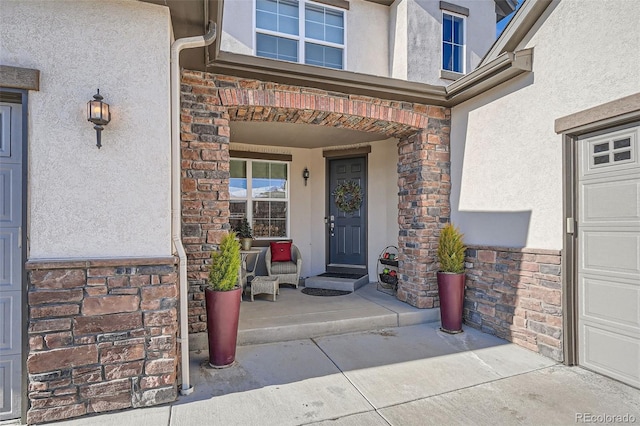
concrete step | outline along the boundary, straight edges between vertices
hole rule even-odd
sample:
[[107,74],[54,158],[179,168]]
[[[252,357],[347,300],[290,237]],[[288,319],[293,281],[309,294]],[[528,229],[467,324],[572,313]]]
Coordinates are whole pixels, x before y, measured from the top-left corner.
[[357,279],[351,278],[344,278],[331,276],[331,274],[325,274],[317,276],[309,277],[305,279],[305,287],[323,289],[349,291],[355,291],[369,282],[369,278],[368,273]]

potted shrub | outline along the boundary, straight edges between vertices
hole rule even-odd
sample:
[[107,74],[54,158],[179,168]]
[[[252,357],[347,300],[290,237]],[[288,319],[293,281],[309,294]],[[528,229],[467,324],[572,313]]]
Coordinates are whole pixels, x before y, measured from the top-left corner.
[[242,250],[250,250],[252,245],[253,236],[252,233],[252,229],[246,217],[244,217],[241,222],[235,230],[240,241],[242,246]]
[[439,238],[437,254],[440,265],[440,269],[437,275],[438,291],[440,302],[441,328],[442,331],[453,334],[462,332],[462,322],[465,280],[464,267],[466,246],[465,248],[463,241],[463,235],[450,222],[442,230]]
[[223,236],[218,251],[213,251],[211,255],[212,261],[209,272],[209,284],[205,291],[205,295],[207,319],[207,328],[209,344],[209,364],[215,368],[222,368],[230,366],[235,360],[237,336],[242,287],[239,283],[239,276],[241,264],[240,248],[235,233],[231,232]]

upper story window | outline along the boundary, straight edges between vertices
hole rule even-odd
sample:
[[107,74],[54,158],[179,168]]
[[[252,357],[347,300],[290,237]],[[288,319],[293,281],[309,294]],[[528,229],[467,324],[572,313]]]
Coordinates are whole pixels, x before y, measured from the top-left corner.
[[443,70],[461,73],[465,73],[465,18],[454,14],[443,12],[443,24],[442,47],[443,59],[442,66]]
[[334,8],[303,0],[256,0],[256,55],[264,57],[339,69],[344,69],[345,31],[345,20],[344,11]]

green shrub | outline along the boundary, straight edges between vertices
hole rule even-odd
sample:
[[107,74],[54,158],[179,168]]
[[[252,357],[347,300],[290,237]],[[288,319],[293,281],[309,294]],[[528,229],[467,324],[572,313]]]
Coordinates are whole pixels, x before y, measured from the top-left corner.
[[243,218],[238,226],[236,227],[235,232],[236,232],[238,237],[241,238],[253,238],[252,231],[252,229],[246,217],[243,217]]
[[234,289],[238,283],[239,268],[241,263],[240,246],[236,238],[236,234],[232,232],[225,235],[222,239],[218,251],[212,251],[211,257],[212,261],[209,272],[209,285],[211,289],[218,291],[229,291]]
[[439,239],[437,254],[440,265],[440,272],[460,273],[464,273],[464,263],[466,247],[464,245],[463,240],[463,236],[453,224],[449,223],[442,230]]

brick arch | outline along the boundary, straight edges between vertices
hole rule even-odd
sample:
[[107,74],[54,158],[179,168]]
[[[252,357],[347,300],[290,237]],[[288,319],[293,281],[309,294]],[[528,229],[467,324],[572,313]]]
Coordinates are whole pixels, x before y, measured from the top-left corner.
[[219,75],[214,81],[218,89],[218,95],[222,106],[226,107],[231,121],[253,121],[294,123],[318,125],[375,133],[390,137],[402,139],[426,129],[430,119],[445,119],[446,108],[411,103],[392,101],[356,95],[346,95],[309,88],[285,85],[254,80],[243,80]]
[[224,232],[229,229],[229,161],[230,121],[247,121],[297,123],[335,127],[374,133],[398,139],[399,232],[398,243],[401,275],[397,298],[418,307],[429,308],[438,306],[435,251],[440,228],[449,220],[450,167],[449,154],[450,112],[449,108],[331,92],[316,89],[193,71],[184,71],[182,77],[182,114],[181,135],[182,143],[183,239],[188,255],[188,266],[190,310],[190,332],[204,331],[206,324],[202,291],[207,279],[207,260]]

